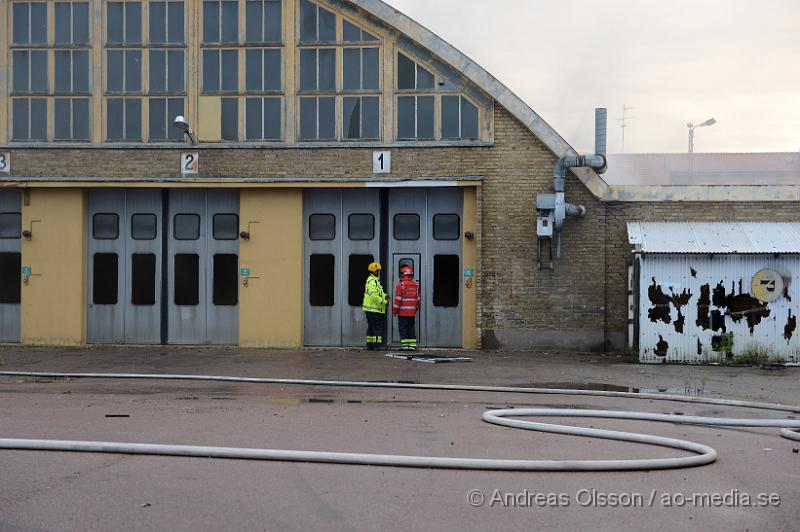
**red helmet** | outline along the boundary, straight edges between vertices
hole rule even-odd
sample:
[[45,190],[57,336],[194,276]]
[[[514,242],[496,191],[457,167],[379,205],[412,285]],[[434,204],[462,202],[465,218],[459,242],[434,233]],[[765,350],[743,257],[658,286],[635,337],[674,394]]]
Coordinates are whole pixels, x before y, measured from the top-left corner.
[[414,275],[414,271],[412,267],[407,265],[401,268],[401,275],[404,276],[412,276]]

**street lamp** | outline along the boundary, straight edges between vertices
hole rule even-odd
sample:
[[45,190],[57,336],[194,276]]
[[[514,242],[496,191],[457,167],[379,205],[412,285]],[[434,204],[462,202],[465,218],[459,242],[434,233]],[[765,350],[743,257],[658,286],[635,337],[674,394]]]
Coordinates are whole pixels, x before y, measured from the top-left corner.
[[182,116],[177,116],[174,120],[173,125],[176,129],[180,130],[184,135],[188,135],[192,146],[195,146],[197,143],[195,138],[194,133],[189,124],[186,118]]
[[689,131],[688,149],[689,157],[689,171],[690,179],[693,175],[693,170],[694,136],[695,129],[704,127],[713,126],[716,122],[715,118],[711,118],[701,123],[696,125],[691,122],[687,124]]

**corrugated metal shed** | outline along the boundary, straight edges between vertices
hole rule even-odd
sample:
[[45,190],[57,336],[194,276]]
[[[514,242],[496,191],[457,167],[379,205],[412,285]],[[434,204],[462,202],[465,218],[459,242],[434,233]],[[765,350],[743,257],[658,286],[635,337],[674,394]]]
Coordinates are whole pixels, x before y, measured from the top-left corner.
[[631,244],[636,245],[636,252],[660,254],[800,254],[800,222],[790,222],[748,223],[742,222],[628,222],[628,237]]

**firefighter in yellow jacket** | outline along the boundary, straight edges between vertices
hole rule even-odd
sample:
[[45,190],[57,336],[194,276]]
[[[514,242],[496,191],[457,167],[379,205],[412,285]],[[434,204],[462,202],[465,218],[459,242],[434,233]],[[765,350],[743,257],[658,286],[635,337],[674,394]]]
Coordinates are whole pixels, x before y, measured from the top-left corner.
[[379,350],[383,340],[383,330],[388,297],[383,288],[380,281],[379,273],[382,269],[381,264],[374,262],[368,266],[369,275],[366,281],[362,310],[365,312],[368,325],[366,342],[368,350]]

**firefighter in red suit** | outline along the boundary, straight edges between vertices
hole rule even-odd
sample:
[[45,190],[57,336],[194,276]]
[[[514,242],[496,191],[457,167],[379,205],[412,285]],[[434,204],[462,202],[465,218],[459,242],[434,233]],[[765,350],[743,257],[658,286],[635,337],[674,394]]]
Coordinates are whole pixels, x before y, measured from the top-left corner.
[[398,317],[399,332],[401,339],[401,350],[416,350],[417,344],[415,329],[416,316],[420,308],[420,291],[418,283],[414,279],[414,272],[412,267],[404,265],[401,269],[401,278],[396,287],[392,311],[393,315]]

